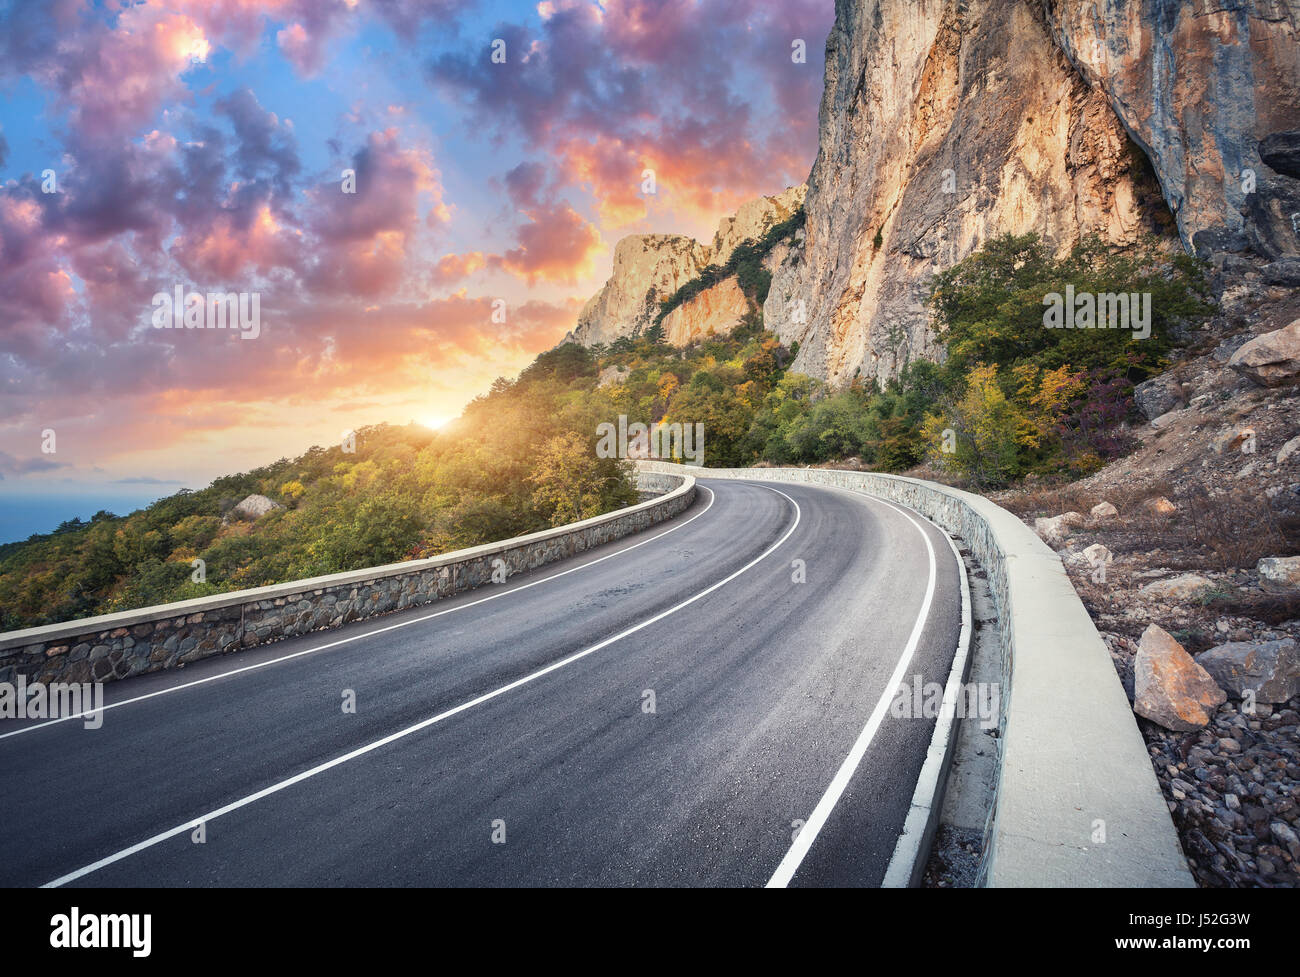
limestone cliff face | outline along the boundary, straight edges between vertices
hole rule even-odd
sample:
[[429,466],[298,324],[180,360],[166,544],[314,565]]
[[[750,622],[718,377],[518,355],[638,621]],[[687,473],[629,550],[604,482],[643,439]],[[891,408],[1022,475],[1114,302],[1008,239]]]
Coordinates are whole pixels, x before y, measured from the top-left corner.
[[[924,303],[931,278],[1001,233],[1035,231],[1060,250],[1092,231],[1117,244],[1161,227],[1162,206],[1141,188],[1128,139],[1147,152],[1186,246],[1214,249],[1252,244],[1269,258],[1295,250],[1286,226],[1295,182],[1264,165],[1255,143],[1269,133],[1298,127],[1296,0],[856,0],[837,0],[835,24],[828,40],[818,155],[808,182],[806,244],[791,254],[776,274],[764,310],[765,323],[787,342],[801,342],[794,368],[841,384],[856,375],[889,376],[909,358],[941,356]],[[1254,168],[1261,192],[1246,196],[1241,179],[1244,168]]]
[[746,241],[760,238],[768,229],[792,216],[804,202],[807,188],[805,184],[789,188],[774,196],[763,196],[742,205],[733,216],[723,218],[714,237],[710,251],[710,262],[717,264],[725,263],[737,246]]
[[1300,0],[1237,0],[1228,3],[1203,0],[1042,0],[1054,39],[1089,85],[1103,92],[1123,123],[1150,157],[1185,243],[1201,251],[1242,249],[1249,243],[1272,259],[1299,244],[1292,221],[1265,218],[1277,198],[1291,190],[1261,158],[1258,144],[1274,133],[1300,128]]
[[[608,343],[620,337],[636,335],[654,322],[660,302],[699,274],[708,264],[724,264],[740,242],[761,237],[769,228],[791,216],[803,202],[806,187],[800,185],[773,196],[764,196],[742,205],[735,215],[722,219],[710,246],[681,235],[631,235],[620,240],[615,247],[612,274],[602,289],[581,309],[576,327],[562,341],[590,345]],[[702,335],[712,328],[721,333],[735,325],[728,310],[734,298],[721,292],[708,299],[708,292],[723,288],[725,281],[697,297],[696,313],[677,319],[678,335]],[[720,309],[717,321],[707,320],[704,309]]]
[[820,115],[820,149],[808,182],[806,244],[777,270],[765,307],[765,323],[787,342],[801,343],[794,369],[841,383],[862,376],[891,376],[908,358],[940,356],[925,304],[932,275],[958,262],[996,235],[1034,231],[1062,249],[1091,231],[1119,244],[1154,226],[1138,199],[1124,130],[1102,93],[1090,89],[1053,42],[1041,8],[1028,0],[841,2],[827,46],[826,84]]
[[[792,368],[835,382],[894,375],[908,359],[942,357],[925,303],[934,274],[956,264],[996,235],[1033,231],[1061,252],[1089,233],[1120,245],[1152,231],[1168,235],[1169,245],[1205,253],[1251,249],[1270,260],[1300,255],[1300,0],[836,0],[836,20],[828,40],[818,153],[806,188],[804,236],[769,255],[774,278],[763,310],[765,325],[801,347]],[[774,198],[762,198],[722,223],[710,247],[684,238],[655,238],[648,256],[635,261],[638,237],[619,243],[613,278],[584,310],[572,337],[588,344],[632,333],[653,322],[657,301],[777,216],[803,187]],[[676,336],[692,336],[721,326],[734,296],[705,293],[678,318]]]
[[620,337],[635,335],[653,323],[660,301],[697,276],[708,264],[709,250],[685,235],[631,235],[620,240],[615,247],[612,274],[602,289],[586,303],[579,315],[576,328],[565,337],[564,342],[577,342],[585,345],[606,344]]
[[717,334],[729,333],[751,310],[752,304],[742,291],[735,276],[731,276],[679,305],[663,321],[666,342],[676,346],[684,346],[713,332]]

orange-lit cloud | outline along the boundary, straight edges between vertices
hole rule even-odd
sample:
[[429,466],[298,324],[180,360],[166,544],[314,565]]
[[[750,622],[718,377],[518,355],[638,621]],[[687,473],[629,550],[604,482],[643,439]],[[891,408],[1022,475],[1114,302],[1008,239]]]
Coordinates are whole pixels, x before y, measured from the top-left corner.
[[[0,84],[35,87],[49,115],[29,131],[0,105],[0,309],[0,360],[0,446],[13,478],[83,476],[101,464],[121,476],[238,470],[337,435],[336,426],[453,414],[497,375],[514,373],[571,329],[585,297],[606,276],[612,243],[629,230],[676,231],[703,237],[741,201],[803,179],[815,153],[820,64],[791,65],[790,39],[801,36],[818,53],[832,14],[827,0],[606,0],[543,0],[500,16],[467,0],[170,0],[131,5],[77,0],[14,0],[0,8]],[[248,342],[229,332],[153,330],[150,298],[177,284],[192,289],[255,292],[261,297],[262,335]],[[31,465],[31,431],[60,430],[60,469]],[[485,37],[503,37],[511,56],[502,70],[487,70]],[[58,193],[43,193],[38,174],[48,165],[58,171]],[[342,169],[355,173],[355,194],[344,191]],[[261,72],[266,60],[289,64],[290,71]],[[655,193],[642,189],[646,168],[654,170]]]

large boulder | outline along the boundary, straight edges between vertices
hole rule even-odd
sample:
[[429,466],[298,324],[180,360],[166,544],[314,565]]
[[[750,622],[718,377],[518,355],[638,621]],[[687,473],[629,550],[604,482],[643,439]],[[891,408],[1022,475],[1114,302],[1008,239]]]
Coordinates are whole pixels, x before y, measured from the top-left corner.
[[1260,168],[1255,191],[1245,196],[1243,211],[1246,221],[1246,235],[1249,244],[1256,252],[1272,262],[1281,264],[1283,259],[1294,258],[1300,251],[1300,229],[1291,216],[1300,211],[1300,181],[1275,172],[1267,168]]
[[1177,510],[1176,506],[1167,498],[1162,496],[1147,499],[1143,501],[1142,507],[1153,515],[1164,516],[1168,516],[1174,514]]
[[1277,260],[1263,266],[1261,276],[1264,284],[1288,287],[1300,287],[1300,258],[1286,258]]
[[1282,329],[1269,332],[1254,338],[1239,348],[1228,361],[1228,366],[1261,385],[1275,387],[1294,382],[1300,372],[1300,318]]
[[1179,731],[1190,731],[1206,727],[1215,711],[1228,697],[1206,671],[1192,659],[1177,640],[1157,625],[1149,625],[1141,637],[1135,661],[1135,689],[1134,712],[1168,729]]
[[1134,389],[1134,400],[1142,414],[1151,421],[1183,405],[1185,400],[1181,386],[1171,375],[1153,377],[1138,384]]
[[1100,543],[1095,543],[1083,549],[1082,554],[1088,564],[1094,567],[1104,566],[1113,562],[1113,554],[1107,547]]
[[1118,511],[1114,505],[1107,501],[1102,501],[1091,508],[1090,514],[1093,519],[1098,521],[1115,517],[1118,515]]
[[1259,560],[1256,567],[1260,580],[1260,585],[1263,590],[1274,593],[1282,593],[1300,590],[1300,557],[1270,557]]
[[1196,661],[1218,685],[1238,699],[1249,690],[1258,702],[1273,704],[1286,702],[1300,691],[1300,647],[1294,639],[1286,638],[1281,640],[1257,642],[1232,642],[1217,646],[1196,656]]
[[244,499],[231,510],[230,517],[249,520],[255,520],[272,511],[284,507],[265,496],[258,494],[251,494]]
[[622,381],[630,374],[630,369],[625,366],[614,365],[605,368],[600,371],[598,377],[598,387],[603,388]]
[[1287,441],[1278,452],[1276,459],[1278,465],[1282,464],[1295,454],[1297,450],[1300,450],[1300,434]]
[[1044,517],[1035,519],[1034,527],[1035,531],[1042,539],[1050,544],[1058,544],[1064,541],[1072,528],[1082,525],[1086,520],[1080,513],[1072,511],[1053,517]]
[[1211,448],[1215,453],[1220,454],[1236,452],[1246,443],[1252,432],[1248,429],[1233,427],[1229,427],[1220,432],[1211,442]]
[[1140,595],[1147,598],[1182,601],[1194,599],[1215,585],[1211,580],[1196,574],[1184,574],[1176,577],[1155,581],[1141,588]]

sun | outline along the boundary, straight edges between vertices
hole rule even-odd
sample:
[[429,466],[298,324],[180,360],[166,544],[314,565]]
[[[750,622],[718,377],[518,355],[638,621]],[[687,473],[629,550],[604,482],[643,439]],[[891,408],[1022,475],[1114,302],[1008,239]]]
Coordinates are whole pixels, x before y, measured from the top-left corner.
[[438,430],[454,418],[443,415],[426,415],[416,419],[417,423],[431,430]]

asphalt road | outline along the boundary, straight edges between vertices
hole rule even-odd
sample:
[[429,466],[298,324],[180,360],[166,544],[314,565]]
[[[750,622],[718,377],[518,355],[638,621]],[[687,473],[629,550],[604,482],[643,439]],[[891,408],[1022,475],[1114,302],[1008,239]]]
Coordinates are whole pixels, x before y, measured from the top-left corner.
[[[826,487],[704,480],[694,507],[668,523],[555,565],[431,605],[107,686],[103,725],[0,723],[0,884],[11,886],[314,886],[683,885],[764,886],[780,867],[791,885],[879,885],[893,852],[935,722],[883,715],[856,769],[840,773],[839,794],[823,800],[882,700],[892,699],[891,673],[945,683],[960,629],[959,575],[949,544],[933,526],[884,502]],[[825,823],[802,828],[801,850],[788,857],[793,837],[821,802]],[[899,666],[915,630],[912,658]],[[343,711],[350,690],[356,712]]]

